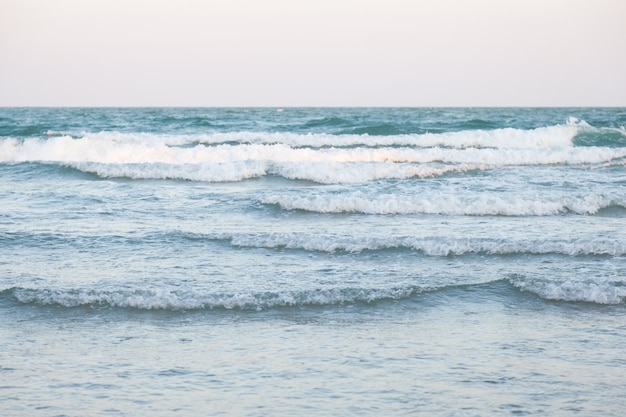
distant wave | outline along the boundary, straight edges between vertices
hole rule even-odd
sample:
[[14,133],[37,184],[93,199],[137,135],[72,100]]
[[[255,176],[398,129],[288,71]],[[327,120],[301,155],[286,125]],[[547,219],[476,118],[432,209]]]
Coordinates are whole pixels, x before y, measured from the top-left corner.
[[98,146],[117,145],[156,147],[169,146],[173,147],[194,144],[213,146],[227,144],[238,144],[261,145],[282,144],[293,148],[348,147],[362,146],[369,147],[393,146],[463,148],[471,147],[486,148],[538,148],[571,146],[577,133],[591,129],[574,123],[558,125],[528,130],[509,128],[489,130],[471,130],[437,133],[375,135],[350,133],[337,135],[324,133],[260,132],[245,131],[204,134],[169,134],[125,133],[113,131],[106,131],[98,133],[85,133],[80,137],[65,135],[58,136],[59,132],[46,131],[54,133],[48,138],[13,139],[8,145],[27,145],[21,151],[36,152],[39,147],[46,146],[48,151],[53,151],[59,145],[70,146],[79,151],[83,151],[90,145]]
[[354,127],[347,129],[342,132],[344,134],[360,135],[383,136],[400,135],[405,133],[404,129],[396,124],[390,123],[380,123],[366,126]]
[[352,124],[349,120],[339,117],[326,117],[322,118],[314,119],[308,121],[301,126],[305,129],[311,128],[326,127],[349,126]]

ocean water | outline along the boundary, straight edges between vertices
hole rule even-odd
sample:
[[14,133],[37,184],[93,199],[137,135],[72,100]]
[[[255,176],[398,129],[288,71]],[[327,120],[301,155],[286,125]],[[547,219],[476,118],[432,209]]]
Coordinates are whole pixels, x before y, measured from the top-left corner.
[[0,414],[4,416],[150,416],[403,415],[478,416],[502,415],[623,416],[626,401],[626,109],[320,108],[1,108],[0,119]]

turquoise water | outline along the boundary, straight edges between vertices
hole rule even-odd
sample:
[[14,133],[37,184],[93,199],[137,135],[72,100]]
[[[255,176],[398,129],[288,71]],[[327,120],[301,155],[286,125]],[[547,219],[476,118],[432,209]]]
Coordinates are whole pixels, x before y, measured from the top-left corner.
[[2,415],[380,415],[621,415],[626,403],[623,347],[626,340],[626,109],[371,109],[329,108],[173,109],[5,108],[0,110],[0,405]]

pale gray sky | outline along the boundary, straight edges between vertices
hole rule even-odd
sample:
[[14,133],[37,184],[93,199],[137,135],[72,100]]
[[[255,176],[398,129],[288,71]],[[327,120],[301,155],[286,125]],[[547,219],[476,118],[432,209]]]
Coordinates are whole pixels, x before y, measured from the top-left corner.
[[626,1],[622,0],[0,0],[0,106],[497,106],[626,106]]

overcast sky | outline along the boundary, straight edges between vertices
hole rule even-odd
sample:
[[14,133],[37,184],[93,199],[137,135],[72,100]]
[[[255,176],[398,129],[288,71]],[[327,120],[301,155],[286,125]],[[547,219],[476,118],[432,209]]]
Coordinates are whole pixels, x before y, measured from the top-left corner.
[[0,0],[0,106],[626,106],[626,0]]

